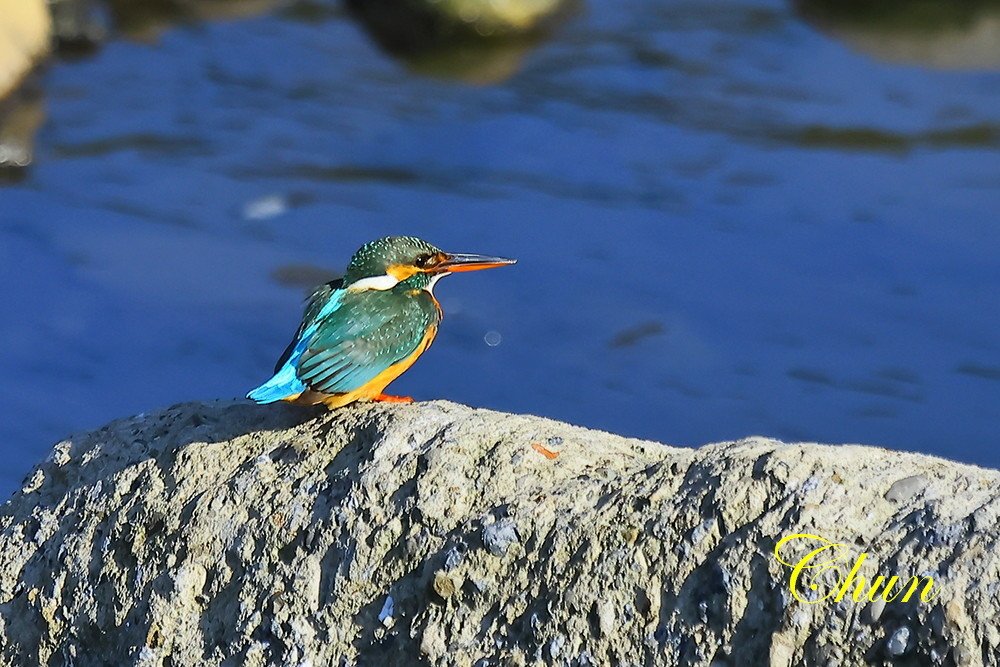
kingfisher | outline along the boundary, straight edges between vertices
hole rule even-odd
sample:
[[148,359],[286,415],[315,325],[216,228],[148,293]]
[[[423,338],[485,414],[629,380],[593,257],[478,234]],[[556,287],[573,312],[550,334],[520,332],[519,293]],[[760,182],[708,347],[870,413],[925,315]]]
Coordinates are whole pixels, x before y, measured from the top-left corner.
[[246,397],[262,405],[282,401],[305,405],[323,404],[332,409],[362,400],[410,403],[411,397],[385,395],[384,389],[411,366],[428,348],[435,338],[443,312],[432,290],[439,279],[450,274],[513,265],[517,260],[483,255],[448,253],[418,238],[406,236],[389,236],[366,243],[353,256],[342,278],[320,285],[309,297],[302,320],[293,339],[278,361],[271,379],[248,393]]

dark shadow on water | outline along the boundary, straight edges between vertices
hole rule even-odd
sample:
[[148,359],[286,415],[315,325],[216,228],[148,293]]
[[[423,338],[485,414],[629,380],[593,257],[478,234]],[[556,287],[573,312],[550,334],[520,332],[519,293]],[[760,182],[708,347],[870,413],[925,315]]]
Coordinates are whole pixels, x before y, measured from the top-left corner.
[[626,328],[616,333],[608,345],[611,348],[621,348],[632,347],[645,339],[663,334],[666,330],[662,322],[658,321],[649,321]]
[[974,378],[985,380],[1000,381],[1000,366],[992,366],[984,364],[970,362],[964,363],[955,368],[955,372],[959,374]]
[[786,377],[800,383],[811,390],[832,389],[852,393],[858,395],[920,403],[924,401],[924,393],[919,386],[920,382],[912,372],[899,369],[891,369],[880,371],[873,377],[835,378],[823,370],[805,367],[792,367],[786,373]]
[[207,141],[192,137],[169,136],[164,134],[150,133],[136,133],[134,134],[119,134],[111,137],[73,144],[66,144],[54,146],[55,155],[59,157],[76,158],[105,156],[119,152],[131,152],[182,157],[192,157],[207,156],[211,154]]
[[900,132],[871,127],[839,127],[820,125],[787,128],[773,127],[764,131],[768,138],[778,143],[795,145],[806,149],[830,149],[848,151],[865,151],[895,153],[903,153],[922,148],[944,149],[949,148],[995,147],[1000,146],[1000,125],[981,123],[971,125],[909,133]]
[[145,0],[138,2],[134,0],[109,0],[109,6],[116,29],[129,38],[143,40],[156,38],[163,31],[179,24],[189,24],[204,21],[232,20],[252,17],[264,14],[288,4],[287,0],[199,0],[195,2],[187,0]]
[[111,0],[102,3],[95,0],[51,0],[50,4],[53,17],[53,29],[57,53],[64,58],[82,57],[93,54],[107,41],[115,36],[140,41],[154,41],[166,30],[178,25],[189,25],[204,21],[220,21],[248,18],[264,14],[289,4],[289,0]]

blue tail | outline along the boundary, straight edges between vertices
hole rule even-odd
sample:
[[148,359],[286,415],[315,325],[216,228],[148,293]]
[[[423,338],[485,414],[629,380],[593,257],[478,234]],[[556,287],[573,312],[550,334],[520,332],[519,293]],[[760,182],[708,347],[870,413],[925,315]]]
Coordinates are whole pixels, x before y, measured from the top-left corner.
[[283,400],[301,393],[307,388],[297,377],[294,365],[290,363],[286,363],[270,380],[248,393],[246,397],[260,404],[268,404]]
[[[306,385],[298,379],[296,370],[300,358],[307,348],[318,327],[318,321],[327,316],[339,307],[343,291],[338,289],[331,291],[331,282],[325,286],[321,286],[314,294],[307,309],[306,320],[278,362],[279,367],[272,378],[247,394],[247,398],[261,404],[268,404],[287,399],[306,391]],[[317,300],[326,300],[316,314],[310,312],[316,308]]]

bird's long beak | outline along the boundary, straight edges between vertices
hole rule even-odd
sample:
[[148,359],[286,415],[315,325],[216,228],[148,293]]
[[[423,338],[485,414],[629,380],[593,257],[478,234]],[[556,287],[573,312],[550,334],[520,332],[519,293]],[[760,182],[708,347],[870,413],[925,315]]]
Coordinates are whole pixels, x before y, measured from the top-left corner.
[[473,254],[446,254],[444,260],[435,266],[435,271],[462,272],[473,271],[511,265],[516,263],[515,259]]

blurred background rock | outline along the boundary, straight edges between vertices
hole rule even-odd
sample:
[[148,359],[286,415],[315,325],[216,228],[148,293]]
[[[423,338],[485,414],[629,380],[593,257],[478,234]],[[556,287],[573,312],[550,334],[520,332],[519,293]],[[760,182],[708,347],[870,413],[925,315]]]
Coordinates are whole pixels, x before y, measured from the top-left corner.
[[51,22],[44,0],[0,0],[0,98],[10,92],[49,48]]
[[0,0],[0,179],[18,176],[18,171],[31,162],[34,134],[44,118],[41,100],[36,90],[11,95],[48,51],[50,42],[51,19],[44,0]]
[[377,43],[392,55],[401,59],[416,73],[445,78],[452,78],[475,84],[489,84],[505,80],[518,70],[525,54],[531,50],[558,18],[566,16],[575,4],[568,0],[348,0],[349,6]]
[[[325,16],[335,10],[333,3],[279,0],[49,0],[47,8],[45,0],[0,0],[0,98],[8,97],[0,106],[0,177],[15,178],[32,162],[34,137],[44,119],[42,96],[38,89],[19,96],[10,95],[51,47],[64,59],[90,55],[115,34],[138,41],[152,41],[171,26],[202,21],[246,18],[287,7],[302,17]],[[525,54],[531,50],[559,15],[565,15],[574,0],[347,0],[353,13],[379,45],[419,74],[487,85],[504,80],[517,71]]]
[[1000,70],[1000,0],[796,0],[796,5],[802,16],[825,31],[859,51],[883,60],[946,69],[979,69]]

